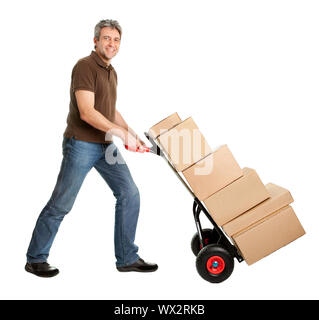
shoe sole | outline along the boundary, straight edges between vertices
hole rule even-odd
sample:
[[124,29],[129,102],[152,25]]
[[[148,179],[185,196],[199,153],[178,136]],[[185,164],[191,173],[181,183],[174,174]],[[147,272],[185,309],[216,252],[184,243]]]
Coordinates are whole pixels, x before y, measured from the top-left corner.
[[42,275],[35,272],[27,266],[25,266],[25,269],[26,271],[35,275],[42,278],[50,278],[55,276],[59,274],[59,270],[56,270],[54,273],[50,274]]
[[137,268],[128,269],[126,270],[122,270],[118,268],[116,269],[120,272],[136,272],[145,273],[156,272],[154,271],[158,270],[158,266],[157,268],[149,270],[141,270]]

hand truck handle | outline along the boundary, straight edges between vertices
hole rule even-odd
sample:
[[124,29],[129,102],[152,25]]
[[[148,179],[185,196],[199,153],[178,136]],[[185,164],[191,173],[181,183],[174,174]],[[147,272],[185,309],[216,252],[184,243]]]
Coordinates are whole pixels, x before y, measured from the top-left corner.
[[145,146],[139,147],[141,148],[132,148],[127,145],[125,145],[125,148],[130,151],[143,153],[146,152],[150,152],[149,147]]
[[155,142],[152,137],[151,138],[147,132],[144,132],[144,134],[149,141],[151,142],[152,146],[153,147],[149,148],[149,152],[151,152],[157,155],[161,156],[162,154],[162,152],[160,148]]

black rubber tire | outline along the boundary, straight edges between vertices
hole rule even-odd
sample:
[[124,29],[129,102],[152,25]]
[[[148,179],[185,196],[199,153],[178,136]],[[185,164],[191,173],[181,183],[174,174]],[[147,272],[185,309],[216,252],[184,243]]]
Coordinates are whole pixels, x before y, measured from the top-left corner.
[[[202,249],[200,251],[196,259],[196,267],[198,272],[203,279],[209,282],[214,283],[219,283],[224,281],[232,274],[234,267],[234,259],[231,254],[227,250],[227,249],[220,245],[212,244],[213,245],[208,245]],[[223,261],[224,265],[224,269],[220,273],[216,274],[213,273],[208,270],[207,263],[211,257],[217,257]]]
[[[205,246],[211,244],[216,244],[218,241],[220,236],[219,236],[218,232],[214,229],[203,229],[202,232],[204,243]],[[198,233],[198,231],[193,237],[191,241],[191,249],[195,256],[197,256],[201,249]]]

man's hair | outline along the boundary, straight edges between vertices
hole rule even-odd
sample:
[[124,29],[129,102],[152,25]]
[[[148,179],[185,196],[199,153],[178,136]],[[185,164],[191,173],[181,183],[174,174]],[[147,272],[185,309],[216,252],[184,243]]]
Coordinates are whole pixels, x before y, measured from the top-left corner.
[[107,20],[102,20],[95,26],[94,33],[94,37],[98,39],[100,38],[100,33],[102,28],[107,27],[111,27],[109,28],[116,29],[119,33],[121,38],[122,34],[122,29],[118,22],[116,20],[106,19]]

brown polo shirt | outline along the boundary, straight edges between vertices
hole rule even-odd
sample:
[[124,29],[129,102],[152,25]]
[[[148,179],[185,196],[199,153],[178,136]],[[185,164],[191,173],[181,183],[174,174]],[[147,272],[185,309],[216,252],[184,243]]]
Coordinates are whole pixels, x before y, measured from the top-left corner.
[[109,121],[113,122],[115,118],[116,92],[117,84],[117,75],[112,65],[107,65],[98,55],[95,51],[92,51],[90,56],[84,57],[77,62],[72,71],[70,91],[70,98],[69,113],[67,119],[67,126],[64,132],[65,137],[73,137],[79,140],[90,142],[107,143],[112,142],[109,138],[105,140],[105,132],[97,129],[81,119],[75,95],[76,90],[87,90],[95,93],[95,101],[94,108],[107,118]]

